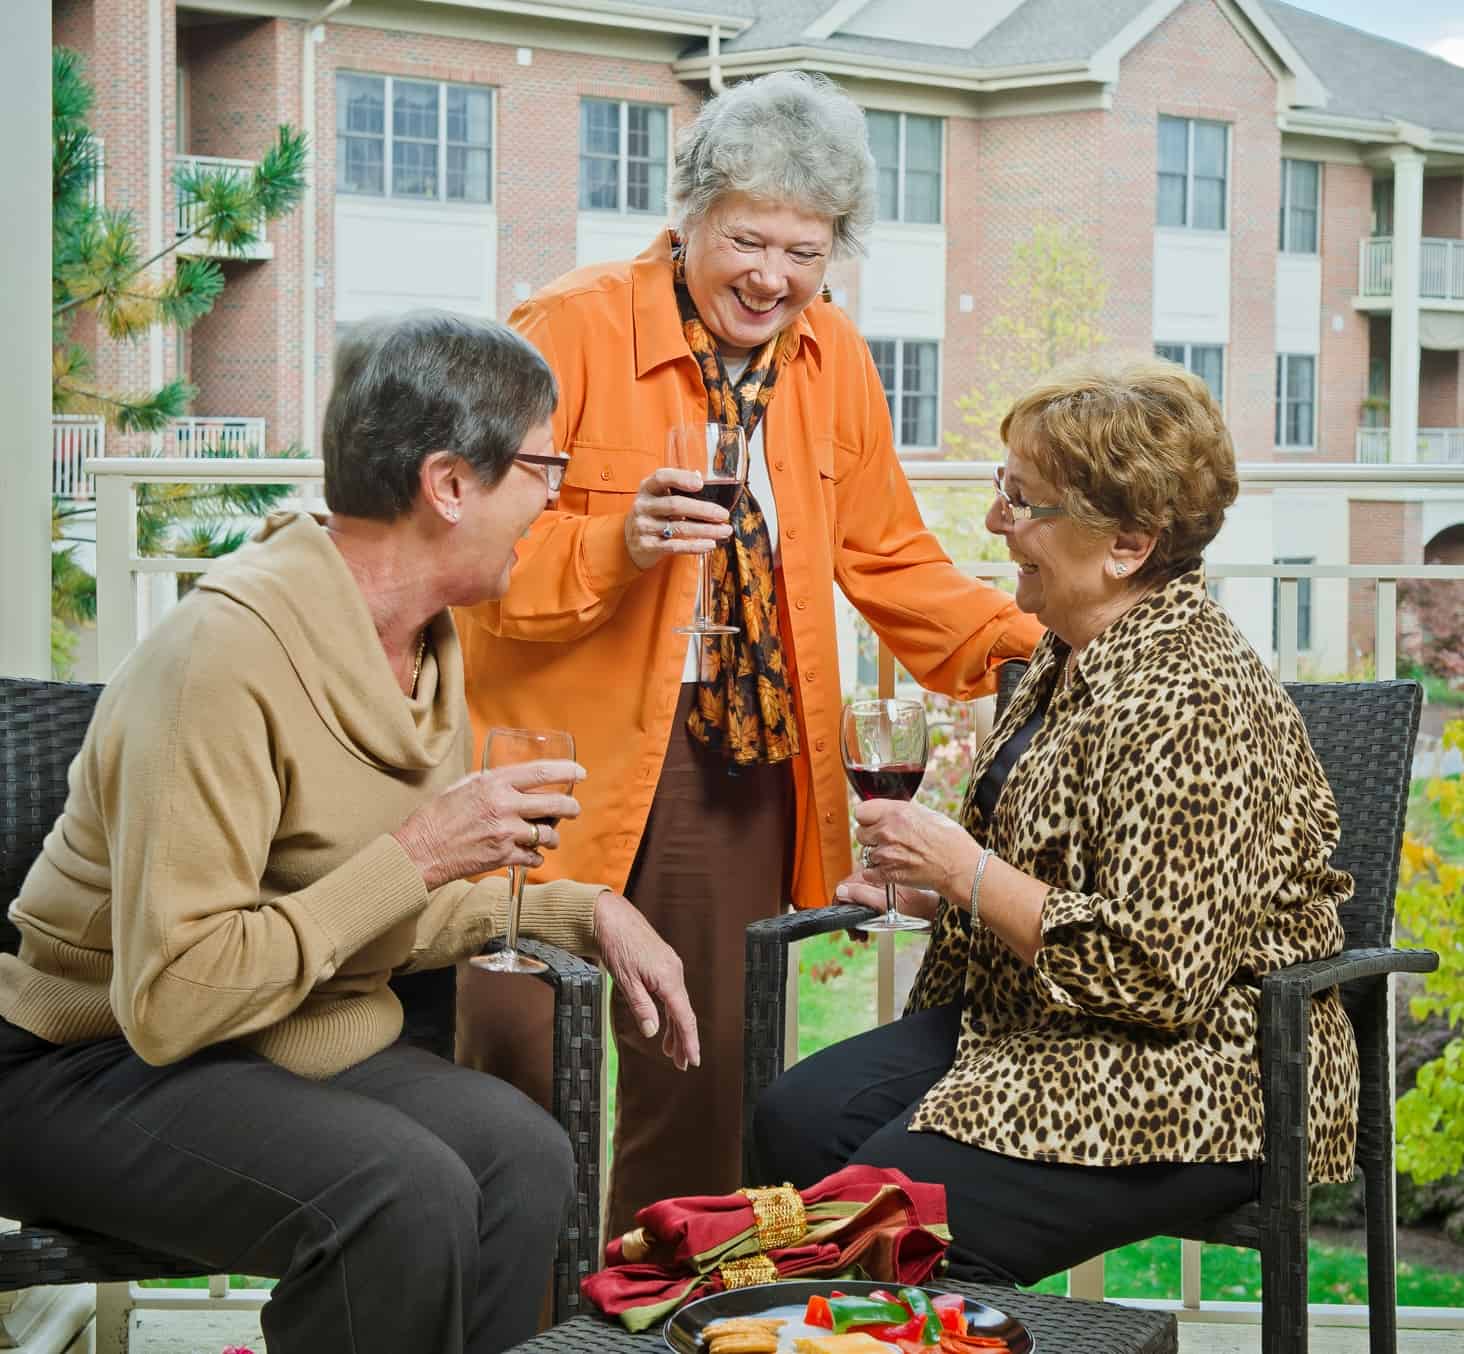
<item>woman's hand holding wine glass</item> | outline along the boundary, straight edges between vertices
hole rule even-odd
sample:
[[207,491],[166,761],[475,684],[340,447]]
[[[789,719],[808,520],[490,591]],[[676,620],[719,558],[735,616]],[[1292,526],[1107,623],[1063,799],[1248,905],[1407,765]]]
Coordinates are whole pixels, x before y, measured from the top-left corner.
[[746,477],[745,440],[738,429],[724,435],[741,445],[741,469],[726,470],[727,456],[719,470],[716,452],[722,432],[716,424],[697,423],[674,426],[667,435],[666,464],[642,481],[625,523],[625,544],[635,565],[645,571],[668,556],[687,555],[704,556],[730,535],[729,510]]

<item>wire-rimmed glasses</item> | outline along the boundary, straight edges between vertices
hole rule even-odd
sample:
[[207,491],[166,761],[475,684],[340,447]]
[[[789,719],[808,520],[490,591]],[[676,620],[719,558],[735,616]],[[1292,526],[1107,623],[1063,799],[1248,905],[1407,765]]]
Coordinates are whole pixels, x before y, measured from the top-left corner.
[[1058,506],[1033,505],[1015,502],[1004,489],[1005,465],[998,465],[993,472],[993,481],[1000,511],[1007,522],[1067,516],[1066,510]]

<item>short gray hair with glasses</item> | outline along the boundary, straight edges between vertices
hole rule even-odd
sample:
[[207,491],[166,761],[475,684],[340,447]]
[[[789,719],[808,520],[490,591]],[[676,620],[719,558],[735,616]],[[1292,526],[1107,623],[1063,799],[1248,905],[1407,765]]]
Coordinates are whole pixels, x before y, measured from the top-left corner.
[[530,343],[504,324],[435,310],[418,310],[401,316],[367,321],[354,326],[336,347],[333,387],[323,421],[322,445],[326,502],[332,512],[390,522],[409,510],[418,494],[420,465],[433,451],[451,451],[472,466],[485,486],[502,481],[529,432],[551,416],[558,401],[557,383],[546,361]]
[[824,76],[795,72],[778,72],[734,85],[705,104],[695,121],[679,136],[670,188],[671,217],[681,233],[705,217],[722,195],[739,191],[769,202],[788,205],[832,221],[834,258],[865,252],[865,238],[877,212],[877,175],[862,108],[847,94]]

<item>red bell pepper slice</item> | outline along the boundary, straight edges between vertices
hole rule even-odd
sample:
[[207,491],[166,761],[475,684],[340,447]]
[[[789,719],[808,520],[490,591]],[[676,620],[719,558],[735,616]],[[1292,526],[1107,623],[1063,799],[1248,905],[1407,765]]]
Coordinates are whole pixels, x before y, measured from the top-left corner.
[[821,1295],[815,1294],[809,1298],[803,1320],[808,1325],[833,1330],[833,1320],[829,1305],[829,1300]]
[[950,1293],[936,1295],[931,1302],[940,1319],[942,1330],[956,1334],[965,1335],[968,1329],[965,1314],[965,1299],[959,1294]]

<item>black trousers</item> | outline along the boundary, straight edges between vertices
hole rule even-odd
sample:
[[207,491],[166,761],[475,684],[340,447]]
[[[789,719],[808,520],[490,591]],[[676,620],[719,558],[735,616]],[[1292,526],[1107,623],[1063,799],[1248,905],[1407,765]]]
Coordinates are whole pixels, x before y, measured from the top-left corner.
[[1171,1235],[1178,1226],[1233,1208],[1257,1196],[1260,1162],[1206,1164],[1168,1163],[1097,1167],[1027,1161],[969,1146],[938,1133],[907,1131],[918,1102],[952,1065],[960,1026],[960,1003],[914,1014],[821,1051],[788,1070],[763,1096],[756,1107],[754,1131],[761,1180],[805,1186],[851,1163],[898,1168],[912,1179],[945,1184],[953,1243],[948,1254],[953,1276],[964,1280],[1029,1284],[1111,1249],[1156,1235]]
[[241,1272],[280,1279],[261,1317],[270,1354],[393,1354],[420,1349],[439,1354],[491,1354],[532,1337],[560,1223],[573,1191],[573,1162],[567,1138],[551,1117],[509,1085],[400,1043],[322,1083],[303,1079],[231,1044],[218,1045],[171,1066],[148,1066],[120,1038],[56,1047],[0,1020],[0,1215],[98,1232],[198,1262],[206,1272]]

